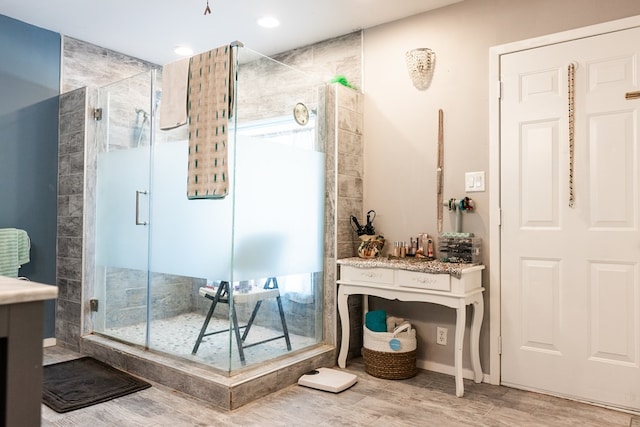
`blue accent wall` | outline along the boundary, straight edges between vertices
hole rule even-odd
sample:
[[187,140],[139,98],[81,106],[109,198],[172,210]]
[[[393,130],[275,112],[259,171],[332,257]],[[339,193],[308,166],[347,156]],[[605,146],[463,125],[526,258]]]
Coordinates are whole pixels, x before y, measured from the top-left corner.
[[[20,269],[20,275],[41,283],[56,284],[57,179],[59,106],[61,55],[61,36],[57,33],[46,30],[0,15],[0,228],[13,227],[26,230],[31,238],[31,261]],[[49,300],[45,307],[45,337],[53,337],[55,332],[55,303]]]

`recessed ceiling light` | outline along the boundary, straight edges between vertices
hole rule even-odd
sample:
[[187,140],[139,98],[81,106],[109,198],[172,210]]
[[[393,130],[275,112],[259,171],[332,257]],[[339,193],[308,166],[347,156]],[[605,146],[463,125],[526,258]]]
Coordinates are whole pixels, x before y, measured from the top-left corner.
[[181,56],[189,56],[193,54],[193,50],[191,47],[187,46],[176,46],[174,50],[175,53]]
[[274,28],[279,27],[280,23],[276,18],[269,16],[268,16],[258,19],[257,24],[265,28]]

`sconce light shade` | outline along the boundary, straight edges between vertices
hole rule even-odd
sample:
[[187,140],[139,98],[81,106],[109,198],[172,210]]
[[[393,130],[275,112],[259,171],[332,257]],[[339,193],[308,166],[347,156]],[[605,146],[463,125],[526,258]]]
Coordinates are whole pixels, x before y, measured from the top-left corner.
[[406,51],[406,58],[408,73],[415,87],[420,90],[423,90],[428,88],[431,82],[435,65],[435,54],[430,48],[418,48]]

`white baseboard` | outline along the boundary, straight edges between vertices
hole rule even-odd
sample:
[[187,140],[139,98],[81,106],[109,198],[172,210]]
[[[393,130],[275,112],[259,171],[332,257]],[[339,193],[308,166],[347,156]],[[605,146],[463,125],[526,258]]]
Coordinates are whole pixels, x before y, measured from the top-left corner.
[[491,374],[485,374],[487,373],[483,374],[483,382],[494,385],[500,385],[500,382],[495,379]]
[[51,347],[56,345],[56,338],[45,338],[43,341],[43,347]]
[[[421,369],[432,371],[453,376],[455,376],[455,367],[431,361],[420,360],[416,360],[416,366]],[[475,377],[473,371],[470,369],[463,368],[462,372],[463,374],[463,378],[467,379],[474,380]],[[490,378],[487,374],[483,374],[483,382],[490,382]]]

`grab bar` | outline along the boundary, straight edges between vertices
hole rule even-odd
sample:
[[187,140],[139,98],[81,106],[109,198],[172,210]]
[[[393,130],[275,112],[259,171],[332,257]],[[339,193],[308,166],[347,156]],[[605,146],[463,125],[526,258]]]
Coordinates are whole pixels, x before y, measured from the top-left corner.
[[144,221],[144,222],[140,221],[139,216],[139,211],[140,201],[139,197],[141,193],[145,195],[149,192],[145,191],[136,190],[136,195],[135,216],[135,224],[138,225],[142,225],[146,226],[148,222]]

